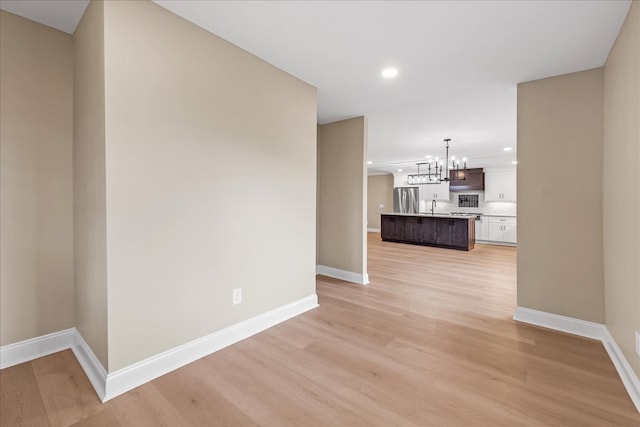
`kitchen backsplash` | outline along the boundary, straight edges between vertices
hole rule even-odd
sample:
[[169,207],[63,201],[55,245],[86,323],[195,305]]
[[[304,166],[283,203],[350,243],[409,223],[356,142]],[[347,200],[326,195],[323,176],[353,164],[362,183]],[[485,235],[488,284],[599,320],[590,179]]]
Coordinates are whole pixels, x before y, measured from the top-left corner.
[[[458,193],[450,192],[450,201],[444,201],[438,200],[435,212],[458,212],[481,213],[488,215],[502,215],[515,216],[517,211],[517,203],[513,202],[484,202],[484,192],[464,193]],[[458,197],[469,194],[478,194],[478,207],[462,207],[458,205]],[[421,212],[426,212],[430,210],[430,200],[421,200],[419,206]]]

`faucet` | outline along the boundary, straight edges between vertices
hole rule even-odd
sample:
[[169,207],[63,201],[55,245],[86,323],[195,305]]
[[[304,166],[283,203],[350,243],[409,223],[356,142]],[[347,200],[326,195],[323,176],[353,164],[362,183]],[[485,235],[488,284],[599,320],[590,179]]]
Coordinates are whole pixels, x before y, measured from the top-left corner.
[[436,205],[436,200],[432,200],[431,203],[431,213],[433,216],[434,212],[434,208],[437,204]]

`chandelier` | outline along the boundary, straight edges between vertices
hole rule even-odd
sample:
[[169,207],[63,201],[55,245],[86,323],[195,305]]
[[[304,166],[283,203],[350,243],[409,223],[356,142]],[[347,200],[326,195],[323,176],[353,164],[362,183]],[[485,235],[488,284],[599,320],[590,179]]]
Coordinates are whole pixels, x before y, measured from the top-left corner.
[[[460,169],[460,160],[456,161],[452,155],[451,168],[449,165],[449,143],[451,139],[444,139],[446,151],[445,159],[444,163],[436,158],[435,160],[424,162],[416,163],[418,169],[417,174],[409,174],[407,177],[407,185],[426,184],[438,184],[450,181],[450,171],[455,171],[455,178],[458,180],[466,180],[466,158],[462,158],[463,164],[463,169]],[[421,172],[421,165],[424,171],[426,168],[426,172]]]

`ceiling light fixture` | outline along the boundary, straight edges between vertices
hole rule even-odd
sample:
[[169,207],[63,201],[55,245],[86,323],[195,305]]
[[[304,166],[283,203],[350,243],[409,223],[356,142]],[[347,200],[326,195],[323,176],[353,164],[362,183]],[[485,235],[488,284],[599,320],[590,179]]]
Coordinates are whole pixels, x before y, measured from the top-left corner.
[[402,169],[398,169],[398,172],[402,172],[403,170]]
[[518,163],[517,161],[512,161],[511,163],[515,165],[519,164]]
[[381,74],[384,78],[388,79],[396,77],[398,74],[398,69],[396,68],[386,68],[384,69],[383,69]]
[[506,152],[512,151],[512,147],[506,147],[502,150]]
[[367,161],[368,166],[369,165],[373,164],[373,162],[371,161]]
[[[460,160],[456,161],[454,156],[451,157],[451,164],[449,164],[449,143],[452,139],[444,139],[446,152],[444,165],[436,156],[435,161],[431,161],[416,163],[418,169],[417,174],[411,174],[407,176],[407,184],[415,185],[416,184],[437,184],[450,181],[452,173],[450,172],[455,172],[455,179],[460,180],[466,180],[466,166],[467,158],[463,157],[463,170],[460,169]],[[420,172],[420,166],[427,166],[427,173]]]

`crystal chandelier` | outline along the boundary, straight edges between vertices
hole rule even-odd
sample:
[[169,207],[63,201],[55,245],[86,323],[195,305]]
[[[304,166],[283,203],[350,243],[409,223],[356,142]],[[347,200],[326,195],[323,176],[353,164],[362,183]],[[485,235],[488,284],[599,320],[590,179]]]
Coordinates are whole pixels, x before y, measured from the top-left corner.
[[[448,138],[444,139],[446,151],[445,160],[444,164],[436,158],[437,160],[417,163],[416,164],[418,168],[417,174],[409,174],[407,177],[407,185],[426,184],[438,184],[450,181],[450,171],[456,171],[455,177],[459,180],[466,180],[466,158],[462,158],[463,164],[463,169],[460,169],[460,161],[456,161],[452,155],[451,168],[449,165],[449,142],[452,140]],[[426,172],[421,173],[421,166],[426,169]]]

